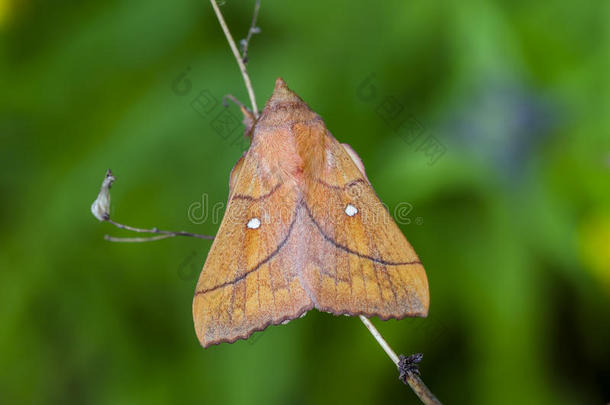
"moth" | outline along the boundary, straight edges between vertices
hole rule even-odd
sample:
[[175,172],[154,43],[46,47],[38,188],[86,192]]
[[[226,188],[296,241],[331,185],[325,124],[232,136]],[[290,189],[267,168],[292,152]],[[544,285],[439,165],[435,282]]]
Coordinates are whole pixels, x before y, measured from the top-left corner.
[[196,334],[203,347],[247,338],[254,332],[300,317],[313,308],[334,314],[376,316],[382,319],[427,316],[429,305],[428,282],[424,268],[417,255],[371,187],[360,159],[348,145],[339,143],[331,134],[320,117],[278,78],[273,93],[259,117],[250,128],[251,145],[232,169],[227,209],[198,281],[193,302],[193,315]]

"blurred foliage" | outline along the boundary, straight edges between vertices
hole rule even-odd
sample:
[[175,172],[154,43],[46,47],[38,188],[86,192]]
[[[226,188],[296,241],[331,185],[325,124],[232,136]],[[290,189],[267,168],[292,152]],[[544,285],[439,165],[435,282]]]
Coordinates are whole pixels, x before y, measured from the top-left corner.
[[[541,403],[566,404],[610,402],[610,5],[607,1],[573,2],[566,1],[436,2],[390,0],[374,4],[343,1],[263,2],[259,22],[262,31],[251,43],[249,68],[260,105],[270,95],[275,77],[281,76],[322,116],[335,136],[358,151],[381,198],[392,208],[407,202],[411,208],[400,225],[427,267],[431,291],[430,318],[375,323],[395,349],[406,354],[425,352],[421,375],[445,403],[490,404]],[[206,240],[175,239],[147,244],[112,244],[102,240],[105,233],[122,234],[90,216],[89,209],[107,167],[113,168],[118,180],[113,189],[113,219],[130,225],[214,233],[219,224],[211,218],[198,225],[188,221],[187,208],[207,195],[210,205],[227,201],[229,171],[245,146],[238,141],[241,127],[226,136],[213,128],[214,115],[196,111],[191,103],[204,91],[218,101],[228,92],[248,101],[241,77],[207,1],[72,1],[0,0],[0,193],[0,321],[0,404],[107,404],[250,404],[417,403],[415,396],[397,381],[397,371],[357,319],[310,312],[305,318],[255,334],[250,340],[201,350],[192,328],[191,303],[196,279],[210,245]],[[227,2],[222,8],[236,39],[246,36],[254,2]],[[432,137],[446,152],[433,164],[417,137]]]

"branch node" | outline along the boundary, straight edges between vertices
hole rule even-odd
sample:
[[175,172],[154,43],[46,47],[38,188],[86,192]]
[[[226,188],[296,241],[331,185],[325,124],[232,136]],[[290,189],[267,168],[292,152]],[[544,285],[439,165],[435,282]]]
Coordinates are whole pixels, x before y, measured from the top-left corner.
[[248,51],[249,43],[251,39],[254,34],[259,34],[261,31],[260,27],[256,26],[256,22],[258,15],[260,7],[260,0],[257,0],[255,4],[251,25],[248,31],[247,38],[240,40],[240,44],[242,55],[242,62],[246,65],[249,59],[248,56]]
[[406,378],[408,373],[412,373],[418,375],[419,377],[420,373],[418,366],[418,362],[419,364],[423,358],[423,353],[417,353],[409,356],[401,355],[399,357],[399,362],[398,366],[400,374],[398,378],[406,384]]
[[403,355],[398,356],[385,340],[369,319],[362,315],[358,316],[386,353],[399,369],[399,377],[401,381],[410,387],[419,398],[424,405],[440,405],[441,403],[434,395],[424,383],[421,378],[417,364],[422,360],[423,354],[419,353],[407,357]]
[[441,403],[425,384],[420,376],[420,372],[417,364],[422,361],[423,356],[422,352],[408,356],[400,355],[398,364],[399,374],[399,378],[404,384],[409,386],[419,398],[423,404],[430,405],[441,405]]

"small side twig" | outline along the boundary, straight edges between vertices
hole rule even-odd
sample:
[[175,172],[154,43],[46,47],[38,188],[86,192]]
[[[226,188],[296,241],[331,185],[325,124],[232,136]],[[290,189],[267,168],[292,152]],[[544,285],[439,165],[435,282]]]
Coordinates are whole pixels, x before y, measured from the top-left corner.
[[422,402],[426,405],[441,405],[441,403],[434,395],[424,383],[420,376],[417,364],[422,360],[423,354],[417,354],[407,357],[403,355],[398,356],[371,322],[370,320],[362,315],[359,315],[360,319],[390,358],[396,365],[399,370],[399,379],[404,383],[409,385]]
[[115,181],[115,177],[110,169],[108,168],[97,197],[91,206],[91,213],[101,222],[107,222],[118,228],[134,232],[143,233],[148,233],[157,234],[157,236],[149,237],[139,237],[129,238],[115,237],[108,235],[103,236],[107,241],[116,242],[149,242],[179,236],[184,236],[210,240],[214,239],[214,235],[207,235],[199,234],[183,231],[174,231],[160,230],[157,228],[148,229],[138,228],[116,222],[110,218],[110,204],[111,200],[110,189]]
[[104,239],[114,242],[145,242],[159,240],[179,236],[191,237],[209,240],[214,240],[214,235],[207,235],[199,234],[183,231],[174,231],[160,230],[156,228],[148,229],[138,228],[116,222],[109,218],[104,221],[117,227],[118,228],[141,233],[149,233],[158,234],[159,236],[144,238],[119,238],[106,235]]
[[210,0],[211,4],[232,51],[241,72],[251,102],[253,114],[258,118],[258,108],[257,106],[253,88],[243,60],[221,12],[215,0]]
[[114,237],[107,234],[104,235],[104,239],[111,242],[132,243],[137,243],[148,242],[165,239],[173,237],[169,235],[160,235],[152,237]]
[[246,38],[241,40],[240,44],[242,48],[242,60],[245,65],[248,61],[248,51],[249,43],[253,35],[260,33],[260,28],[256,26],[256,22],[258,17],[260,6],[260,0],[256,0],[255,6],[250,27]]

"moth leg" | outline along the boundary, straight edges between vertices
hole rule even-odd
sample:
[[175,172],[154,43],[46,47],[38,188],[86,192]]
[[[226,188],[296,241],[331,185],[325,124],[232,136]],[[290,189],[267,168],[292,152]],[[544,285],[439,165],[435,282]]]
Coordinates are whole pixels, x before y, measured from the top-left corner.
[[228,107],[227,99],[231,101],[239,107],[243,115],[243,123],[245,127],[244,133],[244,137],[252,139],[252,131],[256,118],[253,112],[245,106],[245,104],[240,101],[231,94],[228,94],[223,97],[223,106]]

